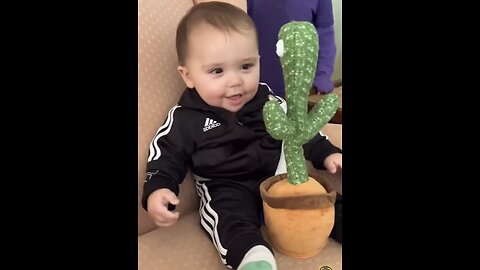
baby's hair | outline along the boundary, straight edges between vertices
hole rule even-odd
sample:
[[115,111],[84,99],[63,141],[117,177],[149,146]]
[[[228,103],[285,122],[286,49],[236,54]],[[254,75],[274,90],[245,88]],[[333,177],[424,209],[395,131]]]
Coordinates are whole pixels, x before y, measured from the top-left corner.
[[205,2],[193,6],[181,20],[177,28],[176,37],[176,46],[178,61],[179,65],[184,65],[187,57],[188,45],[189,40],[188,39],[190,33],[197,27],[203,23],[206,23],[223,32],[229,33],[234,32],[243,34],[253,30],[257,36],[255,25],[251,18],[242,9],[230,4],[222,2]]

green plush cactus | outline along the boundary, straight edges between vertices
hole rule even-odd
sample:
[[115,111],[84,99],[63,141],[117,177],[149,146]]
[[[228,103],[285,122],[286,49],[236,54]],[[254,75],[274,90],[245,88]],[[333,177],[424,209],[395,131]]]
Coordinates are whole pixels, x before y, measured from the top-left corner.
[[287,113],[283,111],[278,102],[271,100],[266,103],[263,110],[264,119],[267,130],[275,139],[283,140],[287,174],[289,183],[295,185],[308,181],[308,174],[303,149],[303,145],[313,138],[334,115],[338,106],[338,96],[334,93],[328,94],[308,113],[308,97],[316,71],[318,55],[318,37],[315,26],[308,22],[298,22],[294,21],[283,25],[279,32],[279,41],[277,45],[277,53],[281,58],[281,63],[284,77],[287,106]]

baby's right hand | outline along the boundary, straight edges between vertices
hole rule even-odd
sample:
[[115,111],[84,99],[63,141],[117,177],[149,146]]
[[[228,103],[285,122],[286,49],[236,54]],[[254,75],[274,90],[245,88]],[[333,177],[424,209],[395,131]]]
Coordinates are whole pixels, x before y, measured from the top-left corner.
[[151,193],[148,199],[147,204],[148,212],[150,216],[154,221],[157,226],[162,226],[164,227],[172,225],[177,221],[179,217],[179,213],[175,211],[172,212],[167,209],[169,202],[173,205],[178,205],[179,201],[176,195],[168,189],[164,188],[155,191]]

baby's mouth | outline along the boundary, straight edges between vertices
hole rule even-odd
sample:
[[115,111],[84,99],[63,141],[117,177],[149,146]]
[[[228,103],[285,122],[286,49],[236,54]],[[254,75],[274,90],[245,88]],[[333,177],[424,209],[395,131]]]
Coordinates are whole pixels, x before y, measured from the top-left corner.
[[237,94],[235,95],[234,95],[227,97],[228,99],[232,100],[236,100],[240,99],[242,95],[241,94]]

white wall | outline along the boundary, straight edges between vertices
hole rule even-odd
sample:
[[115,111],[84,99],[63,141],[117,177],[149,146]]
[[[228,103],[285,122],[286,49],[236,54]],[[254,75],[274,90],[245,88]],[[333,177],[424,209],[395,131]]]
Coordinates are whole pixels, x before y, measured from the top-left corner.
[[334,73],[333,72],[332,79],[335,80],[341,80],[342,78],[342,0],[332,0],[334,16],[334,20],[335,26],[334,24],[335,32],[335,41],[337,49],[337,53],[336,57]]

